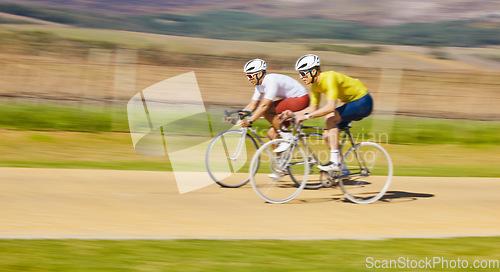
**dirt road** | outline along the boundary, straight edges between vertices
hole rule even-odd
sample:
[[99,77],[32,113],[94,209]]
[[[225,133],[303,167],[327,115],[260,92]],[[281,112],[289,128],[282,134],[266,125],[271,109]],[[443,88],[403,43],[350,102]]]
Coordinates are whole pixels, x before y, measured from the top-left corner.
[[338,187],[304,192],[295,200],[286,204],[265,204],[253,191],[250,185],[235,189],[224,189],[215,184],[199,190],[179,195],[172,173],[135,171],[46,169],[0,168],[0,238],[29,238],[33,237],[62,238],[72,237],[85,238],[290,238],[352,238],[413,237],[500,235],[500,196],[500,179],[484,178],[436,178],[396,177],[386,197],[377,203],[366,205],[347,203]]

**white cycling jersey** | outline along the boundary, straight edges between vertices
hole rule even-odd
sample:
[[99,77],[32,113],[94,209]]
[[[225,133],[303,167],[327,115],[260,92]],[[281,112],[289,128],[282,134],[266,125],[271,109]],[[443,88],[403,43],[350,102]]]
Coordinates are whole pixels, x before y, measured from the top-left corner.
[[307,95],[307,91],[299,82],[288,76],[279,74],[267,74],[264,79],[261,85],[256,85],[254,94],[252,99],[259,101],[264,98],[268,99],[273,100],[278,97],[281,98],[290,98],[299,97]]

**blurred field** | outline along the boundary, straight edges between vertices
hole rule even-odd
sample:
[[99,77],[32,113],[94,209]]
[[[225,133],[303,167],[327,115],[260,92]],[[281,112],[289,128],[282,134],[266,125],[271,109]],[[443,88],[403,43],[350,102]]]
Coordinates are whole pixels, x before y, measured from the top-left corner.
[[[206,108],[210,109],[239,108],[245,105],[254,91],[241,71],[241,67],[249,58],[260,57],[269,61],[269,72],[282,73],[298,79],[293,67],[296,57],[309,52],[320,54],[325,70],[332,69],[360,79],[367,85],[375,99],[375,110],[372,117],[354,125],[354,131],[361,139],[375,137],[391,144],[388,148],[396,159],[396,175],[465,176],[499,176],[494,166],[498,163],[496,148],[500,137],[500,112],[497,106],[500,101],[498,69],[500,64],[493,59],[487,60],[481,56],[495,56],[499,48],[436,48],[377,45],[376,50],[369,44],[350,44],[345,41],[319,40],[286,43],[282,42],[257,42],[217,40],[49,25],[2,25],[1,29],[0,80],[1,128],[20,130],[41,130],[45,132],[2,131],[6,137],[2,166],[166,170],[170,169],[164,158],[143,157],[135,154],[129,140],[126,107],[128,100],[139,91],[162,80],[194,70]],[[63,131],[87,132],[100,134],[68,133]],[[363,54],[356,54],[364,49],[371,49]],[[327,46],[337,42],[342,46]]]
[[[498,260],[499,250],[495,245],[500,242],[500,238],[483,238],[421,239],[393,239],[377,241],[344,240],[328,241],[323,240],[309,241],[286,241],[266,240],[262,241],[240,240],[231,241],[195,240],[154,241],[148,240],[126,241],[74,240],[0,240],[0,252],[4,257],[0,259],[0,270],[5,271],[167,271],[343,271],[366,271],[367,258],[371,257],[376,260],[406,258],[413,260],[425,260],[425,258],[441,257],[447,260],[466,259],[471,266],[474,260]],[[479,271],[497,271],[498,267],[493,264],[492,269],[482,269]],[[438,265],[435,271],[451,271]]]
[[[309,51],[311,44],[295,43],[275,43],[228,41],[121,32],[117,31],[37,26],[29,26],[29,31],[40,30],[57,35],[53,36],[33,32],[25,33],[8,41],[19,39],[0,55],[0,95],[3,102],[32,102],[36,103],[53,102],[77,106],[86,105],[95,105],[108,108],[124,108],[128,99],[141,90],[159,81],[190,71],[195,71],[205,104],[241,107],[250,99],[252,88],[241,71],[241,67],[249,58],[260,57],[269,62],[269,72],[283,73],[299,79],[293,68],[296,57],[309,52],[315,52],[321,56],[325,70],[333,69],[362,80],[368,87],[375,98],[376,114],[401,115],[440,118],[483,120],[500,120],[500,112],[496,106],[500,101],[500,80],[490,64],[495,63],[500,67],[500,63],[485,60],[477,56],[492,54],[494,49],[472,49],[465,53],[455,50],[453,54],[456,58],[439,59],[434,57],[432,49],[413,50],[409,47],[381,47],[380,51],[364,55],[357,55],[331,51]],[[25,37],[32,37],[36,41],[31,41]],[[480,60],[489,63],[482,66]],[[462,60],[459,56],[465,56],[467,61]]]
[[[207,225],[214,236],[221,236],[221,230],[227,229],[239,235],[246,229],[264,236],[263,230],[278,233],[287,228],[315,235],[298,224],[309,222],[296,214],[296,209],[318,221],[313,226],[329,233],[348,231],[371,235],[388,230],[382,224],[392,219],[391,231],[412,233],[408,226],[419,228],[420,233],[448,234],[460,227],[471,233],[497,234],[495,180],[465,179],[434,180],[410,178],[406,183],[395,184],[383,202],[368,206],[345,204],[340,192],[308,191],[302,200],[287,206],[270,206],[259,201],[248,186],[235,191],[214,188],[180,196],[175,189],[167,192],[164,187],[173,185],[168,158],[141,156],[134,151],[126,117],[126,103],[136,93],[157,82],[194,70],[207,108],[237,108],[247,104],[253,89],[240,69],[247,60],[258,57],[268,60],[269,70],[299,78],[293,68],[296,58],[310,52],[320,55],[325,70],[333,69],[362,80],[374,95],[376,108],[373,117],[355,124],[353,131],[358,138],[381,140],[391,155],[397,176],[466,177],[499,177],[500,98],[499,47],[471,48],[395,46],[364,44],[335,40],[296,40],[292,42],[243,42],[169,36],[120,31],[88,29],[53,25],[0,25],[0,167],[16,167],[21,176],[5,178],[1,186],[15,190],[29,190],[14,194],[3,189],[2,204],[12,207],[4,209],[4,236],[22,232],[31,235],[46,231],[60,235],[76,229],[91,234],[111,233],[115,235],[138,231],[150,236],[156,233],[140,224],[152,225],[154,230],[171,235],[187,229],[194,236],[205,230],[200,227]],[[365,257],[383,258],[400,257],[421,258],[439,256],[447,258],[494,259],[499,255],[497,238],[455,238],[451,239],[396,239],[377,241],[342,240],[332,241],[214,241],[208,240],[138,241],[64,240],[0,240],[0,271],[6,271],[315,271],[365,271]],[[130,171],[113,176],[110,171],[87,170],[74,174],[74,169],[142,170],[135,179]],[[258,210],[256,215],[250,217],[242,203]],[[275,215],[261,227],[263,214]],[[362,220],[361,223],[338,225],[347,220]],[[46,170],[25,178],[29,170]],[[194,222],[188,229],[171,227]],[[156,179],[144,178],[145,174],[162,176]],[[382,216],[371,213],[374,209],[382,210]],[[444,203],[439,211],[435,206],[440,200]],[[22,168],[64,168],[68,169],[26,169]],[[123,186],[120,182],[128,179],[132,182]],[[47,181],[61,182],[52,187]],[[234,222],[242,224],[240,229],[235,229]],[[310,211],[316,211],[322,215],[312,216]],[[218,212],[226,208],[234,213]],[[244,225],[243,220],[254,220]]]
[[[240,108],[250,100],[253,89],[241,71],[241,66],[250,58],[263,57],[269,62],[269,72],[279,72],[299,79],[293,68],[296,57],[308,52],[315,45],[324,45],[333,41],[321,40],[304,43],[249,42],[180,37],[118,31],[37,25],[2,26],[5,32],[0,34],[6,42],[0,45],[5,49],[0,56],[0,78],[1,128],[21,130],[47,130],[43,132],[2,131],[5,137],[1,164],[5,166],[162,170],[170,170],[169,159],[139,156],[134,152],[128,133],[126,107],[128,100],[139,91],[162,80],[194,70],[203,100],[208,109]],[[500,80],[492,66],[480,66],[474,54],[493,54],[496,48],[472,48],[465,53],[453,48],[440,48],[453,53],[454,58],[435,58],[435,49],[403,46],[380,46],[377,51],[360,55],[338,52],[366,45],[346,45],[327,47],[316,53],[321,56],[325,70],[332,69],[360,79],[367,85],[375,99],[375,111],[373,116],[353,126],[358,138],[387,141],[389,150],[395,159],[396,175],[441,176],[499,176],[494,166],[498,164],[497,144],[500,139],[500,112],[497,105],[500,100]],[[62,131],[88,132],[101,134],[71,133]],[[466,61],[455,56],[467,56]]]
[[[129,133],[91,133],[52,131],[22,131],[0,130],[1,143],[0,148],[3,152],[0,156],[0,167],[24,167],[63,168],[104,169],[137,170],[172,171],[167,157],[151,157],[139,155],[134,151]],[[402,176],[444,176],[499,177],[500,173],[498,169],[498,154],[500,150],[499,145],[467,145],[418,143],[413,145],[403,144],[392,144],[384,145],[391,155],[395,166],[395,175]]]
[[409,22],[433,22],[452,18],[457,20],[478,17],[487,12],[498,9],[499,3],[487,1],[476,1],[473,6],[470,0],[450,0],[428,1],[413,3],[397,3],[387,0],[380,0],[377,5],[371,5],[362,0],[353,0],[349,1],[343,0],[333,3],[316,0],[307,2],[297,1],[279,1],[275,2],[255,1],[253,5],[244,5],[240,2],[229,0],[220,0],[214,3],[198,0],[188,0],[180,2],[170,0],[164,1],[154,0],[144,3],[128,2],[124,3],[117,0],[104,2],[93,0],[83,0],[75,2],[62,2],[55,0],[20,0],[15,3],[24,4],[30,4],[45,5],[103,12],[114,14],[151,14],[169,12],[174,12],[182,14],[215,9],[232,10],[243,10],[249,12],[273,17],[316,18],[362,22],[369,25],[388,25]]
[[[292,41],[298,38],[344,39],[384,44],[401,44],[423,46],[473,46],[496,45],[500,42],[495,29],[499,25],[494,13],[490,13],[492,3],[476,2],[472,5],[469,0],[456,0],[463,3],[454,3],[451,9],[448,3],[433,4],[429,2],[412,5],[401,5],[405,9],[411,8],[411,12],[402,11],[397,13],[397,18],[390,19],[385,16],[395,15],[377,11],[387,3],[378,3],[375,8],[363,3],[361,8],[350,1],[336,5],[321,3],[308,4],[306,8],[294,5],[301,15],[287,8],[294,4],[279,2],[273,4],[265,3],[265,9],[270,16],[259,16],[263,13],[248,6],[225,9],[219,3],[211,7],[193,4],[203,12],[173,13],[162,13],[158,10],[137,15],[124,14],[119,10],[125,5],[107,3],[105,12],[88,11],[100,5],[95,3],[80,9],[61,8],[59,1],[57,7],[14,4],[0,4],[1,11],[74,26],[83,27],[135,31],[171,35],[233,40],[274,41]],[[337,21],[325,19],[325,9],[334,9],[333,14],[344,14]],[[382,8],[385,12],[396,10],[398,6],[391,2],[391,8]],[[321,12],[310,14],[312,7],[320,8]],[[471,7],[478,7],[484,11],[470,12]],[[438,14],[442,19],[431,19],[433,13]],[[457,12],[463,9],[467,15]],[[20,23],[6,20],[11,24]],[[362,22],[365,24],[357,24],[352,21]],[[162,3],[171,7],[172,3]],[[284,19],[280,14],[286,14]],[[260,6],[256,2],[253,6]],[[142,9],[144,4],[137,8]]]

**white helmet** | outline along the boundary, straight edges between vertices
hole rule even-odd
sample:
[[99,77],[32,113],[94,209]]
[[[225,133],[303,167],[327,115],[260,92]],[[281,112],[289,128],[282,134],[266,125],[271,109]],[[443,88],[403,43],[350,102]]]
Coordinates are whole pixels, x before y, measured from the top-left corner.
[[308,70],[315,67],[320,66],[320,60],[318,56],[313,54],[307,54],[309,55],[305,55],[299,58],[296,63],[295,68],[298,71]]
[[267,67],[266,63],[264,60],[260,59],[254,59],[247,62],[244,67],[244,72],[247,73],[256,73],[260,71],[265,71]]

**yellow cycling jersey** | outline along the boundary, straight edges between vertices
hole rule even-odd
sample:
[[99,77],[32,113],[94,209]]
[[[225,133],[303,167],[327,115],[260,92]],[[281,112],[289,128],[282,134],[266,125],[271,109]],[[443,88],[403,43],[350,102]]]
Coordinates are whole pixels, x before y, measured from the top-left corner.
[[340,99],[343,103],[347,103],[352,102],[362,97],[368,93],[366,86],[359,80],[334,71],[328,71],[326,72],[321,72],[319,82],[313,83],[311,87],[310,104],[313,105],[319,105],[321,96],[321,92],[325,94],[327,99]]

